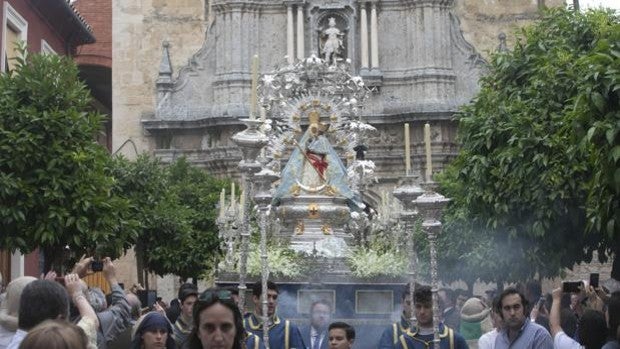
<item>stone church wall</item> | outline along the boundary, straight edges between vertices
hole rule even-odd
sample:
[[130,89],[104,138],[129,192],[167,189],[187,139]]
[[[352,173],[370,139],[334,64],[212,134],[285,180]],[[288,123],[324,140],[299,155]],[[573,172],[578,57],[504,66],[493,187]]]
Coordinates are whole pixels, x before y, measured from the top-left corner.
[[[152,140],[145,137],[140,120],[145,113],[152,113],[155,107],[156,94],[155,85],[162,49],[162,41],[170,42],[171,59],[176,70],[187,63],[188,58],[200,48],[207,25],[205,18],[205,3],[201,0],[148,0],[134,1],[114,0],[113,13],[113,152],[130,138],[136,145],[139,152],[149,152],[153,147]],[[124,146],[121,152],[132,159],[136,155],[131,146]]]
[[[135,1],[113,0],[113,67],[112,71],[113,97],[113,132],[112,150],[116,151],[122,146],[119,152],[132,159],[137,155],[128,141],[132,141],[136,146],[138,152],[152,152],[156,148],[155,139],[145,131],[141,120],[153,116],[156,106],[157,94],[155,85],[162,56],[162,41],[168,41],[174,79],[179,71],[202,46],[210,19],[210,0],[141,0]],[[488,52],[496,49],[499,43],[498,34],[503,31],[507,36],[508,46],[514,41],[514,30],[536,19],[542,0],[456,0],[455,13],[459,18],[465,39],[484,57],[488,57]],[[225,146],[230,142],[210,136],[206,138],[186,130],[187,137],[170,137],[173,149],[198,149],[200,142],[221,143]],[[388,139],[380,151],[402,150],[402,129],[396,129],[395,123],[385,132],[375,137]],[[379,171],[379,175],[388,173],[388,168],[404,167],[403,157],[384,159],[385,168]],[[168,290],[163,299],[170,299],[176,290],[171,279],[157,281],[159,288]],[[389,19],[381,16],[381,5],[379,0],[379,30],[397,30],[391,27]],[[136,281],[135,268],[128,267],[123,281],[130,285]],[[412,154],[419,154],[417,161],[414,156],[414,163],[421,159],[422,144],[413,143]],[[453,138],[454,129],[442,126],[441,137]],[[545,0],[548,6],[563,5],[563,0]],[[414,139],[421,139],[421,129],[413,129]],[[279,47],[273,43],[265,42],[266,47]],[[132,265],[131,257],[123,262]],[[453,153],[455,149],[445,149],[446,153]],[[273,21],[283,25],[274,17]],[[381,62],[382,67],[388,63]],[[384,183],[391,186],[395,183]]]
[[[114,113],[113,136],[113,151],[117,150],[123,143],[130,139],[135,143],[139,152],[150,151],[154,148],[153,140],[145,135],[140,120],[145,115],[154,113],[156,97],[155,82],[161,57],[161,46],[164,39],[170,43],[170,53],[175,74],[201,46],[207,26],[206,16],[210,6],[207,0],[153,0],[131,1],[114,0],[113,7],[113,107]],[[535,19],[538,13],[539,0],[457,0],[455,6],[456,13],[459,17],[465,38],[485,57],[498,46],[498,33],[506,32],[509,45],[513,41],[515,29]],[[131,147],[126,146],[120,151],[130,157],[136,156]],[[555,6],[563,4],[563,0],[546,0],[546,6]],[[381,31],[382,18],[379,13],[379,30]],[[387,29],[389,22],[384,22]]]

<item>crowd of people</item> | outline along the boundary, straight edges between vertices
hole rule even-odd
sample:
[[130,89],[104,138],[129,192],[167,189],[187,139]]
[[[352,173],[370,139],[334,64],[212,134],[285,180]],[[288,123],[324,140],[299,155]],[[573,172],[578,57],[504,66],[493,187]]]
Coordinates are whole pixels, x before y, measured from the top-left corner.
[[[277,315],[279,290],[275,283],[269,282],[265,291],[260,282],[253,284],[251,299],[255,309],[248,314],[238,308],[239,297],[237,288],[211,288],[200,292],[194,284],[182,284],[177,298],[167,304],[160,299],[151,306],[144,308],[134,290],[124,291],[117,280],[115,266],[109,258],[103,259],[103,274],[111,291],[106,297],[99,288],[89,288],[82,279],[87,273],[91,259],[83,258],[70,274],[60,277],[50,272],[44,278],[20,277],[10,282],[0,300],[0,349],[155,349],[264,349],[263,321],[267,321],[269,349],[352,349],[355,345],[356,332],[353,326],[344,322],[331,322],[334,305],[325,300],[317,300],[309,306],[310,322],[300,326]],[[429,286],[415,284],[413,291],[407,286],[402,291],[400,320],[386,327],[376,344],[378,349],[430,349],[437,340],[441,349],[461,349],[465,348],[494,349],[514,348],[521,349],[620,349],[620,291],[606,293],[604,288],[595,288],[585,283],[575,292],[564,292],[560,287],[545,297],[538,282],[530,282],[522,287],[508,288],[498,294],[492,290],[481,297],[467,297],[464,293],[445,288],[437,291],[440,323],[434,328],[433,293]],[[261,298],[265,292],[267,314],[263,314]]]

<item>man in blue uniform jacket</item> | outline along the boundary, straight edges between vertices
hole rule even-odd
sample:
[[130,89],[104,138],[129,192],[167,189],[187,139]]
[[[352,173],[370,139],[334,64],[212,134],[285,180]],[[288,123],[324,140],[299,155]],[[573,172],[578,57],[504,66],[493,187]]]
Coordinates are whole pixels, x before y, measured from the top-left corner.
[[[301,333],[298,327],[285,319],[279,318],[276,314],[277,299],[279,294],[278,289],[275,283],[269,281],[267,286],[267,312],[269,328],[269,345],[270,349],[302,349],[306,348],[302,339]],[[244,320],[245,329],[263,339],[262,305],[261,303],[262,285],[259,280],[252,287],[253,293],[252,298],[254,305],[254,312]]]
[[410,319],[412,315],[411,298],[409,287],[409,283],[402,289],[402,312],[400,321],[394,323],[385,329],[381,337],[378,345],[378,349],[392,349],[396,348],[399,338],[410,326]]
[[[416,286],[414,294],[414,311],[417,321],[417,326],[412,329],[408,329],[400,336],[396,346],[397,349],[425,349],[432,348],[434,336],[433,321],[432,295],[431,288],[427,286]],[[443,324],[439,324],[440,349],[468,349],[468,346],[464,338],[458,333]]]

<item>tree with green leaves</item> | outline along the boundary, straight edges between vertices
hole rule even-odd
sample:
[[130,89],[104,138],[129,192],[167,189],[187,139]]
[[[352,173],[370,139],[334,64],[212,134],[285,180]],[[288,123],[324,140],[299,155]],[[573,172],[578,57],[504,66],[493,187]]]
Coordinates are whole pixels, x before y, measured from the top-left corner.
[[65,245],[77,253],[87,250],[93,251],[101,245],[118,252],[125,247],[124,241],[131,240],[132,231],[130,222],[124,219],[122,213],[128,206],[128,201],[110,194],[115,181],[108,171],[109,158],[105,149],[95,142],[95,138],[102,125],[102,116],[92,111],[90,104],[91,98],[85,85],[78,80],[78,68],[69,58],[53,55],[27,54],[23,47],[14,70],[0,75],[0,165],[0,248],[27,253],[41,247],[45,254],[46,267],[61,261]]
[[[230,186],[230,181],[216,178],[201,169],[191,165],[182,157],[168,166],[168,177],[171,185],[170,190],[176,195],[179,204],[188,210],[190,229],[188,233],[178,244],[186,247],[180,250],[169,244],[164,245],[165,249],[161,251],[163,257],[157,260],[162,269],[185,278],[205,276],[213,272],[220,258],[220,241],[218,237],[218,228],[215,223],[219,212],[217,206],[221,190]],[[155,270],[156,255],[151,257],[151,267]]]
[[217,213],[216,206],[220,191],[227,183],[211,176],[204,171],[189,164],[183,157],[168,166],[144,153],[133,162],[121,157],[115,159],[114,174],[118,181],[114,193],[129,200],[131,204],[128,214],[136,220],[140,225],[135,244],[139,282],[148,287],[145,272],[153,272],[159,275],[173,273],[184,279],[191,277],[195,279],[213,270],[219,258],[219,241],[215,221]]
[[[481,81],[481,90],[471,103],[461,108],[457,116],[459,123],[459,139],[462,145],[459,155],[439,178],[443,194],[453,199],[446,212],[444,232],[439,241],[443,275],[450,280],[462,278],[463,274],[489,282],[519,281],[534,277],[557,276],[562,269],[583,261],[590,261],[596,250],[601,261],[620,252],[620,23],[618,15],[610,11],[594,10],[583,13],[566,9],[553,9],[545,13],[539,22],[523,30],[513,50],[492,54],[488,74]],[[620,267],[615,263],[614,274],[620,273]]]

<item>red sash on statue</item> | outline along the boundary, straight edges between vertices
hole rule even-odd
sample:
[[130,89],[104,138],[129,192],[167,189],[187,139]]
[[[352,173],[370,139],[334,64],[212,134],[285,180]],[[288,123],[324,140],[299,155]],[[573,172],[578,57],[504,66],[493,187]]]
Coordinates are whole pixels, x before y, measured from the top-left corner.
[[307,156],[310,161],[311,165],[319,172],[321,177],[324,178],[324,173],[328,166],[327,160],[326,162],[325,159],[325,155],[321,155],[310,152],[307,152]]

